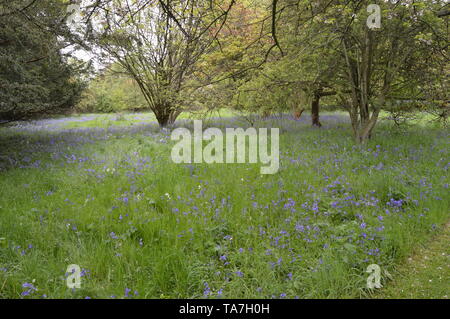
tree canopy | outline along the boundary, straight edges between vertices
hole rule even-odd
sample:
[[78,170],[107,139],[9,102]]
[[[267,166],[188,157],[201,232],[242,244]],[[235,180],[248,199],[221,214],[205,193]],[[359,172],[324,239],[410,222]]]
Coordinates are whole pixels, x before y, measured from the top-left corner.
[[6,1],[0,1],[0,122],[6,122],[20,119],[24,119],[50,112],[56,112],[73,107],[77,101],[83,87],[83,82],[79,76],[83,67],[73,58],[64,54],[63,50],[68,44],[69,35],[64,22],[66,7],[62,2],[48,1],[39,1],[39,3],[32,1],[25,5],[22,1],[10,3]]

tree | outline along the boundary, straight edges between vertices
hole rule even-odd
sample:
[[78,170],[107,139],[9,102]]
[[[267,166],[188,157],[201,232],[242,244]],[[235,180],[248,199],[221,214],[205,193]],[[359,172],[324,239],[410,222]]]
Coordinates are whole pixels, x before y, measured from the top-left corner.
[[322,8],[315,2],[285,0],[272,3],[269,14],[271,24],[267,26],[271,38],[276,37],[276,41],[272,39],[266,46],[266,51],[262,53],[265,58],[265,64],[253,71],[251,80],[244,83],[239,91],[239,97],[244,107],[255,111],[259,110],[262,114],[291,110],[296,118],[299,118],[305,109],[310,106],[312,117],[312,125],[318,127],[322,125],[319,118],[320,101],[323,97],[337,95],[330,82],[333,76],[336,60],[333,55],[335,51],[332,47],[326,45],[327,34],[323,32],[317,24],[308,23],[318,14],[324,11],[326,7]]
[[263,35],[262,21],[264,21],[266,12],[259,1],[241,0],[234,5],[232,10],[228,13],[227,18],[220,30],[213,29],[209,31],[215,40],[211,50],[200,59],[196,68],[195,79],[191,84],[194,92],[191,96],[193,104],[204,110],[211,111],[227,107],[239,109],[239,100],[235,95],[241,85],[252,78],[252,71],[264,65],[264,55],[266,46],[270,43],[270,37]]
[[[282,48],[288,48],[296,54],[287,53],[289,61],[296,61],[297,78],[309,79],[304,84],[312,84],[314,106],[318,106],[318,100],[324,88],[329,88],[329,94],[337,93],[338,99],[349,113],[355,138],[358,143],[365,143],[371,137],[382,109],[406,96],[416,100],[421,99],[433,102],[429,89],[433,88],[435,93],[439,90],[436,86],[438,79],[445,78],[445,70],[448,70],[448,57],[447,53],[448,41],[445,22],[437,14],[444,4],[444,0],[431,2],[423,0],[405,1],[345,1],[339,0],[310,2],[286,0],[277,4],[286,7],[298,8],[277,21],[279,34],[287,34],[286,39],[279,38],[279,43]],[[380,9],[381,29],[371,29],[367,23],[369,16],[368,8],[373,2],[378,3]],[[441,87],[434,99],[449,100],[443,94],[448,88]]]
[[45,1],[30,1],[26,4],[20,3],[9,3],[2,1],[0,5],[0,123],[4,123],[71,108],[78,101],[84,83],[77,77],[82,68],[76,63],[69,64],[69,58],[62,53],[61,49],[66,45],[63,35],[66,31],[64,27],[65,6],[61,2]]
[[[341,99],[349,112],[355,137],[358,143],[365,143],[371,136],[381,111],[386,104],[394,102],[406,93],[416,98],[424,93],[422,88],[428,86],[427,77],[420,77],[420,74],[442,74],[440,67],[446,55],[446,40],[442,20],[437,17],[433,5],[426,1],[414,1],[408,6],[398,3],[380,2],[382,18],[381,30],[377,31],[366,26],[368,1],[362,1],[354,6],[342,7],[339,17],[333,15],[336,19],[333,27],[335,34],[339,34],[340,46],[337,50],[343,60],[341,72],[344,88],[350,91],[349,95],[340,94]],[[341,17],[347,17],[346,21]]]
[[[194,79],[196,67],[200,58],[210,50],[215,36],[221,30],[227,15],[236,1],[232,0],[227,3],[202,0],[150,1],[138,0],[136,1],[107,1],[97,13],[95,19],[101,26],[94,34],[93,43],[106,53],[106,58],[116,62],[136,81],[150,108],[154,113],[161,128],[172,124],[183,110],[183,96],[189,95],[188,82]],[[218,30],[212,35],[209,30]]]

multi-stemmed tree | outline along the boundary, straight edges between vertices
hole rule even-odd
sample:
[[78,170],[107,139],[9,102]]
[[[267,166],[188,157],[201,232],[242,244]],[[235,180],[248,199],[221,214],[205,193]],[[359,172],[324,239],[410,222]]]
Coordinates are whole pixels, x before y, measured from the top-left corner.
[[220,32],[227,16],[234,4],[234,0],[226,2],[220,1],[192,0],[156,1],[141,0],[131,1],[120,1],[112,0],[95,7],[95,12],[91,15],[93,7],[88,7],[85,15],[91,18],[93,22],[93,44],[102,50],[106,59],[117,62],[137,83],[148,104],[149,108],[153,111],[161,127],[172,124],[183,110],[184,103],[183,98],[189,95],[188,83],[195,79],[195,72],[199,59],[211,49],[214,43],[215,36]]
[[[335,42],[337,58],[341,59],[336,79],[337,86],[340,91],[339,97],[349,112],[354,133],[357,142],[364,143],[370,138],[381,111],[389,103],[396,102],[406,94],[412,99],[423,98],[425,93],[422,89],[427,86],[433,77],[425,77],[420,74],[436,74],[441,77],[445,76],[441,67],[448,61],[446,51],[448,44],[443,21],[436,15],[436,11],[443,3],[424,1],[411,1],[379,2],[381,23],[379,29],[371,28],[367,21],[371,19],[367,12],[370,1],[360,1],[354,4],[346,6],[342,5],[336,7],[326,18],[332,20],[329,29],[331,33],[338,36]],[[374,11],[375,19],[378,12]]]
[[[283,51],[283,56],[269,66],[249,86],[254,96],[275,101],[280,104],[289,99],[295,103],[300,91],[306,92],[312,102],[314,114],[318,111],[318,100],[325,95],[334,95],[349,113],[355,138],[358,143],[365,143],[371,136],[382,109],[406,98],[431,104],[437,101],[448,100],[448,87],[437,85],[448,70],[448,36],[445,22],[442,18],[446,11],[442,11],[446,1],[385,1],[361,0],[357,1],[339,0],[313,2],[293,0],[276,1],[278,12],[276,16],[277,44]],[[373,19],[382,20],[379,26],[371,23]],[[429,96],[432,88],[435,96]],[[265,92],[260,93],[258,87]],[[317,115],[312,117],[317,121]],[[374,7],[374,2],[379,4]]]

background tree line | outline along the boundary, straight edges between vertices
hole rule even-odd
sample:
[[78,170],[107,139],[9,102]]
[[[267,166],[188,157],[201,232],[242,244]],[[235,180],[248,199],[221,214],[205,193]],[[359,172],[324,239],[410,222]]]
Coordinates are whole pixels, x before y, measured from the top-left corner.
[[[305,109],[312,109],[312,125],[321,126],[319,115],[321,101],[338,106],[349,113],[356,142],[365,143],[371,136],[382,110],[390,111],[397,117],[416,111],[427,111],[446,121],[448,115],[448,60],[448,5],[445,1],[409,0],[400,1],[350,0],[230,0],[130,0],[31,1],[1,2],[0,56],[1,84],[0,120],[7,121],[75,106],[84,111],[107,112],[129,109],[152,110],[161,126],[171,125],[182,112],[198,109],[208,110],[225,107],[266,116],[275,112],[293,112],[298,118]],[[101,70],[86,76],[86,68],[62,48],[67,47],[88,49],[101,66]],[[381,29],[369,29],[366,23],[370,14],[366,7],[374,3],[381,7]],[[65,23],[68,16],[67,7],[79,2],[79,24],[69,26]]]

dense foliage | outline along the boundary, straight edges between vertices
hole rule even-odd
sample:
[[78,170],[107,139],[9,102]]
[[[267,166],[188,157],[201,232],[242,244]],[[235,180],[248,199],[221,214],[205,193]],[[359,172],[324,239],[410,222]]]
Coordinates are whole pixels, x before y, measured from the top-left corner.
[[448,26],[445,20],[435,14],[444,6],[444,1],[402,1],[380,2],[380,27],[376,29],[369,28],[367,23],[370,19],[369,5],[374,1],[318,1],[312,4],[308,1],[293,1],[288,0],[279,2],[287,12],[280,14],[278,22],[279,44],[283,50],[282,55],[261,68],[254,77],[241,88],[243,102],[247,107],[274,110],[296,108],[300,103],[303,107],[312,102],[312,107],[318,107],[318,99],[325,96],[334,96],[336,104],[347,110],[350,116],[354,134],[358,142],[363,142],[369,138],[377,122],[379,114],[382,109],[398,112],[415,107],[416,110],[444,107],[449,98],[448,94],[449,88],[447,75],[449,70],[448,57]]
[[0,7],[0,123],[56,112],[73,107],[78,100],[84,83],[77,77],[82,67],[74,59],[69,65],[69,58],[62,53],[62,49],[68,44],[64,37],[68,36],[64,21],[66,6],[57,1],[39,1],[39,7],[35,4],[28,6],[22,1],[1,1]]
[[76,111],[83,113],[107,113],[128,111],[147,110],[147,103],[135,81],[127,75],[120,71],[120,67],[116,72],[113,65],[112,68],[105,71],[90,82],[88,88],[83,92],[81,101],[77,104]]

